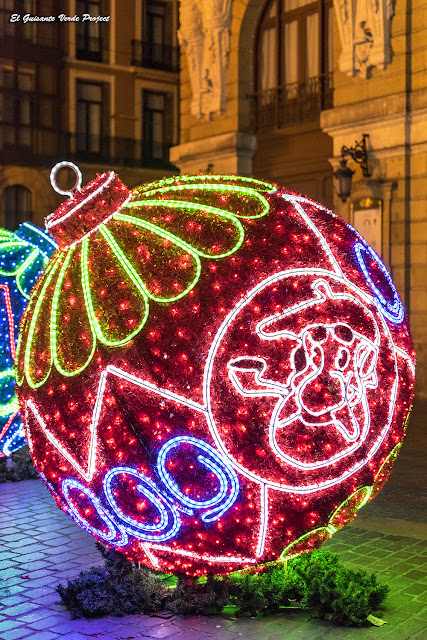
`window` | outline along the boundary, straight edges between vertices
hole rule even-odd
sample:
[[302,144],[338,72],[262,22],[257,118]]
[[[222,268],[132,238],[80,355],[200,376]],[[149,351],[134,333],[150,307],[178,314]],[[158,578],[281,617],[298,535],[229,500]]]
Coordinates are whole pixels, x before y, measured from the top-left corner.
[[166,35],[166,31],[167,5],[163,2],[148,2],[146,8],[146,41],[149,49],[152,49],[153,53],[153,61],[161,62],[162,58],[162,51],[163,45],[167,44]]
[[[23,23],[22,16],[26,14],[37,14],[35,0],[0,0],[0,15],[1,19],[0,26],[0,33],[4,36],[9,36],[36,42],[36,22],[29,22]],[[20,14],[22,19],[18,22],[10,22],[10,16],[13,14]]]
[[143,161],[154,165],[168,163],[169,159],[169,149],[172,144],[172,102],[170,94],[143,90],[143,138],[142,142],[143,156]]
[[320,110],[332,106],[333,44],[332,40],[333,12],[331,0],[270,0],[266,5],[258,27],[256,46],[255,112],[257,128],[278,126],[315,117]]
[[31,146],[31,130],[33,118],[34,102],[34,74],[30,72],[20,71],[16,72],[8,69],[3,69],[1,74],[2,88],[0,108],[1,112],[0,114],[3,125],[3,144],[8,145],[12,145]]
[[107,35],[106,31],[108,23],[100,22],[82,21],[82,15],[87,14],[94,16],[103,15],[102,10],[102,4],[101,0],[77,0],[76,5],[76,14],[80,17],[80,21],[76,23],[76,57],[80,59],[98,62],[103,62],[103,37]]
[[4,220],[3,226],[7,229],[13,231],[17,230],[20,224],[26,221],[30,221],[32,218],[32,201],[31,192],[23,185],[16,184],[5,188],[2,195],[2,205]]
[[171,71],[178,72],[179,62],[179,51],[173,38],[172,25],[172,3],[158,0],[150,0],[143,4],[142,25],[143,23],[143,41],[132,40],[132,64]]
[[94,83],[81,80],[77,80],[77,87],[76,121],[77,143],[77,151],[97,155],[99,155],[106,151],[107,139],[105,135],[107,130],[107,85],[102,83]]

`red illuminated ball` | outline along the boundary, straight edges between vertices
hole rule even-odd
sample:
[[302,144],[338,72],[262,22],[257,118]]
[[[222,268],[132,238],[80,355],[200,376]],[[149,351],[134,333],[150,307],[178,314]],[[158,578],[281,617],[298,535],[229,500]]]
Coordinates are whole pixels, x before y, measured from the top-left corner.
[[34,462],[60,507],[102,542],[123,551],[127,557],[168,572],[223,573],[285,558],[317,546],[354,517],[357,510],[379,491],[386,480],[401,443],[413,393],[415,359],[404,308],[382,261],[353,228],[317,203],[273,184],[230,176],[183,176],[140,187],[129,193],[114,173],[108,171],[74,195],[45,221],[60,246],[34,290],[22,325],[17,360],[20,403]]

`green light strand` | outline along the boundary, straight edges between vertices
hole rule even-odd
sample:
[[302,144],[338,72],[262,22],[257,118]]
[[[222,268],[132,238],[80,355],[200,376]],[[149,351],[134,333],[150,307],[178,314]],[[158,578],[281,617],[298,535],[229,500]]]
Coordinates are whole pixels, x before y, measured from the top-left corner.
[[[130,202],[126,208],[142,207],[165,206],[174,209],[191,209],[195,211],[211,213],[229,220],[236,230],[238,234],[238,239],[234,247],[230,250],[222,254],[212,254],[206,253],[194,246],[192,250],[196,252],[199,256],[211,259],[217,259],[227,257],[236,252],[242,246],[244,239],[244,229],[240,221],[234,215],[217,208],[205,205],[178,201],[160,200],[149,200],[145,201]],[[132,222],[136,224],[136,219],[145,225],[156,234],[166,237],[166,233],[173,238],[177,237],[159,227],[147,221],[133,218]],[[114,216],[115,219],[122,219],[123,214],[119,213]]]
[[[21,279],[25,274],[26,269],[30,267],[31,263],[36,260],[39,254],[40,253],[38,249],[34,249],[24,262],[19,268],[16,273],[16,280],[17,286],[20,292],[26,299],[30,300],[30,295],[27,294],[22,287]],[[44,264],[46,264],[47,260],[45,257]]]
[[58,310],[61,291],[64,278],[70,262],[75,252],[75,247],[68,249],[57,280],[54,291],[51,310],[50,337],[51,352],[53,357],[53,361],[58,372],[65,377],[70,377],[76,375],[85,369],[91,361],[95,351],[96,343],[94,334],[91,326],[92,342],[92,349],[85,363],[76,369],[70,370],[65,369],[60,363],[58,355],[58,345],[57,341],[58,329]]
[[[165,303],[171,303],[183,297],[193,288],[200,278],[201,272],[201,262],[196,249],[194,249],[189,245],[176,236],[166,231],[147,221],[142,220],[120,213],[115,215],[115,220],[126,222],[139,226],[149,231],[154,233],[176,245],[192,256],[196,264],[196,274],[191,282],[184,291],[177,295],[169,297],[162,297],[156,296],[150,292],[144,283],[140,280],[141,285],[149,298],[156,302]],[[139,276],[135,270],[135,275],[139,280]],[[129,266],[133,269],[135,268],[128,262]],[[122,251],[117,243],[116,244],[117,248]]]
[[50,284],[53,277],[63,258],[63,254],[58,254],[49,264],[50,270],[45,273],[45,281],[38,297],[31,320],[28,334],[24,360],[25,364],[26,378],[28,383],[31,388],[35,389],[43,385],[50,373],[52,366],[52,352],[50,352],[50,365],[48,368],[47,374],[41,380],[37,382],[32,379],[30,371],[30,364],[33,340],[38,318],[42,304],[45,302],[45,293]]
[[[88,249],[89,239],[87,236],[82,243],[81,263],[82,275],[82,283],[84,295],[89,321],[93,331],[100,342],[107,346],[120,346],[127,343],[139,332],[146,321],[148,316],[148,300],[145,288],[140,286],[140,282],[135,282],[133,275],[130,269],[126,269],[124,262],[129,262],[125,259],[123,262],[119,259],[123,267],[136,286],[144,302],[144,315],[139,325],[129,334],[124,338],[116,340],[110,340],[104,333],[95,313],[90,286],[89,270],[88,263]],[[99,227],[99,231],[111,247],[112,251],[117,255],[109,239],[110,233],[102,223]],[[121,250],[119,249],[120,254],[122,254]],[[114,237],[112,239],[114,244]]]
[[[20,249],[28,249],[28,245],[18,242],[8,242],[0,244],[1,251],[5,251],[9,250],[13,248],[16,249],[16,253]],[[19,272],[21,265],[17,264],[13,270],[6,270],[0,268],[0,275],[11,276],[15,275]]]
[[[6,403],[0,405],[0,417],[8,416],[14,413],[19,410],[19,401],[15,393],[10,400]],[[0,373],[0,381],[6,378],[10,378],[14,383],[14,368],[9,368]]]
[[269,193],[273,193],[277,191],[277,187],[270,183],[252,178],[246,177],[237,177],[234,175],[210,174],[205,174],[203,175],[189,175],[175,176],[144,185],[134,190],[134,192],[144,191],[146,189],[151,189],[152,187],[160,184],[165,186],[176,183],[178,181],[188,183],[204,181],[218,181],[217,187],[226,186],[220,183],[232,181],[245,182],[256,185],[256,188]]
[[[196,184],[174,185],[167,188],[161,187],[145,191],[140,195],[144,197],[155,193],[164,192],[173,192],[186,191],[194,189],[202,189],[206,191],[225,192],[237,193],[240,196],[245,196],[258,201],[261,206],[261,213],[254,215],[245,215],[232,212],[225,212],[239,218],[250,219],[255,219],[263,217],[269,213],[270,206],[266,198],[255,190],[246,187],[242,187],[235,185],[222,185],[220,190],[216,184],[202,184],[194,183]],[[127,206],[133,206],[132,202]],[[218,211],[225,211],[222,209],[218,209]]]
[[360,495],[361,499],[360,502],[356,503],[353,510],[358,510],[361,508],[368,502],[372,492],[373,488],[372,486],[363,486],[355,491],[342,502],[329,518],[328,527],[332,527],[336,532],[337,528],[333,524],[333,522],[338,515],[349,505],[350,501]]

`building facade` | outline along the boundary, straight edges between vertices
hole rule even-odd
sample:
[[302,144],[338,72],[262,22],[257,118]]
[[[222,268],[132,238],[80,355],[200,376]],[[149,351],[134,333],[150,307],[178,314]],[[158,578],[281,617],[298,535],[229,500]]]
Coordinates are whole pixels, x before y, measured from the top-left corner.
[[[175,0],[0,0],[0,226],[13,230],[26,219],[42,227],[44,219],[64,199],[52,190],[49,178],[51,168],[56,162],[66,160],[76,163],[82,171],[84,184],[104,170],[114,168],[128,188],[176,172],[169,160],[169,148],[178,142],[179,49],[176,37],[178,14]],[[75,177],[63,170],[57,179],[72,186]],[[25,21],[25,15],[55,17],[54,21]],[[95,22],[84,16],[105,18]]]
[[[180,143],[171,149],[170,160],[184,172],[211,171],[215,173],[238,173],[276,181],[321,201],[357,228],[378,251],[390,271],[409,315],[417,358],[417,393],[427,395],[427,98],[427,7],[424,0],[333,0],[216,0],[181,0],[179,40],[182,49]],[[333,172],[340,164],[342,146],[354,147],[366,134],[370,175],[366,176],[349,155],[348,164],[355,172],[350,196],[343,203],[333,186]]]

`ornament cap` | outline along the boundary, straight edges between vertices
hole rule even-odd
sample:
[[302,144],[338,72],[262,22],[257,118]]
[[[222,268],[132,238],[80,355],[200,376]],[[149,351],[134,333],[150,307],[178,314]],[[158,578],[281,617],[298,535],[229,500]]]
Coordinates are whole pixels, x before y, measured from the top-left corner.
[[[130,192],[113,171],[97,174],[97,177],[81,189],[77,185],[75,191],[61,193],[72,193],[72,195],[53,212],[46,217],[45,222],[46,229],[56,240],[60,248],[68,247],[79,242],[85,237],[96,231],[100,224],[104,223],[126,204],[130,197]],[[52,186],[58,191],[53,178],[55,166],[51,174]],[[72,163],[60,163],[60,166],[68,166]]]

